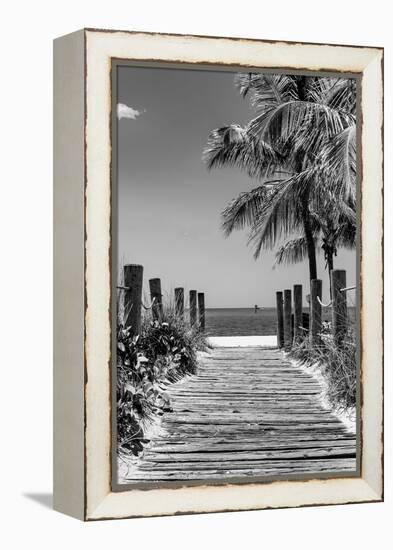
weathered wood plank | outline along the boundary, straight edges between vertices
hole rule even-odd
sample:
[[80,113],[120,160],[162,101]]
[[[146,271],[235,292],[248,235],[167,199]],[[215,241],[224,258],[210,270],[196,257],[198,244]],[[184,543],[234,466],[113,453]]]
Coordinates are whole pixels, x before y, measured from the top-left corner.
[[168,389],[173,412],[163,415],[160,428],[147,447],[139,463],[127,476],[127,481],[220,480],[224,477],[241,477],[286,475],[296,473],[310,474],[346,472],[356,469],[356,437],[329,411],[324,409],[319,401],[320,389],[318,382],[306,373],[291,364],[278,349],[250,348],[219,348],[201,356],[198,373],[179,382]]
[[294,461],[290,464],[287,462],[265,464],[260,466],[233,468],[227,463],[227,468],[217,469],[211,469],[181,470],[178,468],[173,470],[154,468],[154,471],[147,471],[141,470],[133,472],[127,476],[127,481],[136,481],[147,480],[151,481],[200,480],[213,480],[222,481],[226,477],[252,477],[275,476],[283,476],[286,474],[310,474],[352,472],[355,468],[355,458],[338,460],[336,459],[312,460]]
[[207,443],[202,440],[199,441],[183,442],[168,444],[166,441],[163,445],[156,442],[154,446],[151,450],[155,453],[177,453],[210,452],[219,452],[223,451],[234,452],[248,451],[274,450],[282,448],[287,449],[309,449],[332,448],[337,446],[337,448],[348,447],[353,447],[355,441],[352,439],[345,439],[317,441],[299,441],[296,439],[291,441],[279,442],[271,441],[270,443],[266,442],[248,441],[225,442]]

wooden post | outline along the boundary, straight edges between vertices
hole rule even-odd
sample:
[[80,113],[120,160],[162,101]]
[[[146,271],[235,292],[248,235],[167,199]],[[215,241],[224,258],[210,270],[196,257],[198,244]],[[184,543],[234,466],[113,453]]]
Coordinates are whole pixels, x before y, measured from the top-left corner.
[[276,299],[277,321],[277,345],[280,349],[284,347],[284,331],[283,308],[283,293],[279,290],[276,294]]
[[150,294],[151,300],[155,302],[152,307],[152,315],[154,320],[161,320],[163,311],[162,303],[161,281],[159,278],[149,279]]
[[322,280],[316,279],[311,280],[310,310],[310,343],[312,347],[319,345],[321,340],[320,334],[322,327],[322,308],[321,304],[318,299],[322,300]]
[[303,333],[302,329],[299,327],[303,326],[303,315],[302,307],[303,303],[302,290],[302,285],[298,284],[293,286],[294,302],[294,341],[298,342],[302,339]]
[[190,323],[193,327],[196,324],[197,320],[197,291],[195,290],[190,290],[189,295],[190,315]]
[[205,297],[204,293],[199,293],[197,294],[198,302],[199,322],[199,324],[200,330],[204,331],[205,329]]
[[124,326],[127,328],[131,327],[131,334],[135,335],[139,334],[141,325],[142,286],[143,286],[143,265],[128,264],[123,267],[124,283],[125,290],[124,293]]
[[341,344],[347,330],[347,301],[346,292],[342,292],[341,289],[346,288],[346,271],[335,269],[331,271],[331,277],[332,309],[332,329],[334,340],[337,345]]
[[178,287],[180,288],[175,288],[175,309],[176,315],[177,315],[182,318],[184,317],[184,288]]
[[284,292],[284,346],[286,350],[290,349],[292,345],[292,321],[291,317],[292,311],[292,296],[291,298],[292,293],[290,289],[285,289]]

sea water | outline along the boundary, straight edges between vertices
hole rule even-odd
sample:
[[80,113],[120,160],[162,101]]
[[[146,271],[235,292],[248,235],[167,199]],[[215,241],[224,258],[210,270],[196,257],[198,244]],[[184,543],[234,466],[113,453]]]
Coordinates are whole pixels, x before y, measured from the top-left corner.
[[[206,331],[209,336],[240,336],[263,335],[275,335],[277,332],[277,325],[276,308],[260,308],[256,311],[252,308],[221,308],[213,309],[211,308],[206,310]],[[323,308],[323,321],[331,321],[331,312],[330,308]],[[350,321],[355,322],[356,308],[348,308]],[[308,307],[302,311],[309,312]]]

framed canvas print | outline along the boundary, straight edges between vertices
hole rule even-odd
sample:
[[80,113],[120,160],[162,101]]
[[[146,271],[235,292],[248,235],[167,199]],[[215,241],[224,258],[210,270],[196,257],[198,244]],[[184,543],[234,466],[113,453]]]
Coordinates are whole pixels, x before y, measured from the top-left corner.
[[84,29],[54,41],[55,330],[54,335],[54,500],[57,510],[84,520],[382,501],[383,497],[383,221],[383,50],[378,48]]

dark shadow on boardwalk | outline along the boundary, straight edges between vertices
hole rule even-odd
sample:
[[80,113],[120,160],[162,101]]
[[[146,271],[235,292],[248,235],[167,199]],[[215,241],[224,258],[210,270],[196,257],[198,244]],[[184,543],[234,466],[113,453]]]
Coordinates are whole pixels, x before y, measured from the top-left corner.
[[334,415],[322,407],[319,400],[320,387],[317,381],[289,362],[279,350],[256,347],[241,348],[217,348],[201,360],[197,375],[172,386],[169,390],[173,411],[163,417],[160,435],[154,437],[138,467],[129,472],[127,481],[221,480],[226,477],[273,476],[291,474],[333,473],[354,471],[356,467],[356,439]]

